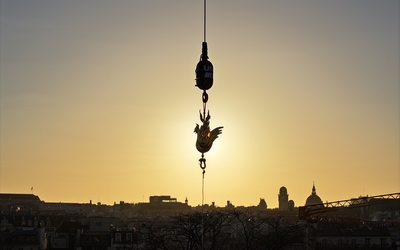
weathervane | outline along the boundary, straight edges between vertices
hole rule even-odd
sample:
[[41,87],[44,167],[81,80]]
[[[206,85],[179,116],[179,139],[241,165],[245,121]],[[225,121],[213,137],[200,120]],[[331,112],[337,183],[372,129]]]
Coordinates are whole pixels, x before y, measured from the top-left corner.
[[212,87],[213,83],[213,64],[209,61],[207,44],[206,41],[206,0],[204,0],[204,41],[202,44],[202,53],[200,57],[200,60],[197,65],[195,70],[196,76],[196,85],[199,89],[203,90],[202,96],[203,108],[203,112],[200,111],[200,119],[203,124],[199,127],[198,123],[193,131],[197,134],[196,149],[201,153],[201,157],[199,160],[200,166],[203,171],[203,179],[204,175],[206,166],[206,160],[203,155],[210,150],[215,139],[219,137],[217,136],[222,133],[222,127],[217,127],[211,131],[209,126],[211,117],[208,110],[206,116],[206,104],[208,100],[208,95],[206,91]]

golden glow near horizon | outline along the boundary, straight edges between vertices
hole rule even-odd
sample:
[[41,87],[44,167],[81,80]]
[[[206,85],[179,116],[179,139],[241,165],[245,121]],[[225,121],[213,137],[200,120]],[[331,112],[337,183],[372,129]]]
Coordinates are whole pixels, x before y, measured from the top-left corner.
[[[203,36],[203,1],[113,1],[79,2],[21,1],[1,0],[0,70],[1,96],[0,159],[0,193],[29,193],[33,185],[33,193],[45,201],[118,203],[148,201],[148,196],[168,194],[183,202],[187,196],[190,206],[201,204],[201,170],[198,164],[200,153],[195,149],[196,135],[193,131],[202,108],[201,91],[195,87],[194,70],[200,55]],[[284,185],[296,206],[302,206],[309,195],[314,181],[319,196],[325,201],[341,200],[360,196],[392,193],[400,191],[399,140],[400,101],[399,92],[399,1],[331,1],[302,0],[297,2],[281,1],[207,1],[207,38],[210,60],[214,66],[214,84],[209,93],[210,127],[225,126],[222,133],[205,156],[207,163],[205,178],[205,202],[224,206],[229,199],[234,205],[256,205],[264,197],[270,209],[278,206],[278,191]]]

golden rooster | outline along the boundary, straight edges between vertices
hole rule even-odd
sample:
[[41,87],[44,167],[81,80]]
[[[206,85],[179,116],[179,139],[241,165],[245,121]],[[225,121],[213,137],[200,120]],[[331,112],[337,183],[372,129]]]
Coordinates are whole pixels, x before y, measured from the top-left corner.
[[200,128],[198,124],[197,123],[194,132],[198,134],[197,135],[196,147],[199,152],[204,153],[208,152],[211,148],[214,140],[219,137],[217,136],[222,133],[222,126],[216,128],[211,131],[210,130],[209,124],[210,116],[208,111],[207,116],[207,117],[202,116],[201,111],[200,113],[200,119],[203,123]]

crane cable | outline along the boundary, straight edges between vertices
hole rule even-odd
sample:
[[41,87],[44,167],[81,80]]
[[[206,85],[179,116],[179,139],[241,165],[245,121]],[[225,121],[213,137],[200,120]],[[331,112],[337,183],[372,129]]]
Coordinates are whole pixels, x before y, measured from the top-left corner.
[[[202,153],[202,159],[201,157],[200,163],[200,167],[201,167],[203,171],[202,172],[202,217],[201,238],[201,245],[202,243],[201,249],[204,250],[204,184],[205,166],[206,168],[205,162],[204,153]],[[204,28],[203,26],[204,34],[204,41],[202,42],[206,43],[206,0],[204,0],[204,8],[203,12]],[[206,107],[206,103],[205,99],[206,93],[204,90],[203,95],[203,115],[205,118]],[[202,166],[202,162],[201,160],[203,160],[204,165],[204,169]],[[208,100],[208,95],[207,98]]]
[[203,16],[204,22],[204,42],[206,42],[206,0],[204,0],[204,18]]
[[210,120],[211,116],[207,110],[206,104],[208,100],[208,95],[206,91],[213,86],[213,72],[214,72],[212,63],[209,61],[207,44],[206,39],[206,19],[207,15],[206,8],[206,0],[204,0],[204,40],[202,43],[202,51],[199,62],[197,63],[195,71],[196,75],[196,87],[203,91],[202,96],[203,109],[200,113],[201,127],[197,123],[194,131],[197,135],[196,146],[197,150],[201,153],[201,157],[199,160],[199,164],[202,171],[202,224],[201,228],[202,240],[202,249],[204,249],[204,192],[205,194],[204,187],[205,183],[204,179],[206,166],[206,160],[203,155],[210,150],[215,139],[217,139],[219,134],[221,134],[223,126],[217,127],[211,130],[210,127]]

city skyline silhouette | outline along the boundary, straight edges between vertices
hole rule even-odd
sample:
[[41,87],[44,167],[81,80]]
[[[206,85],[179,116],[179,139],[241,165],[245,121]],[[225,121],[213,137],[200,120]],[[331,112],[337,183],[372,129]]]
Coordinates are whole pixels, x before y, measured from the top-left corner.
[[[45,201],[112,203],[121,201],[140,202],[150,196],[167,194],[182,200],[189,196],[190,204],[202,204],[202,171],[199,167],[199,153],[196,149],[196,134],[193,129],[199,121],[202,94],[195,85],[195,67],[198,62],[203,34],[203,2],[156,1],[130,2],[123,1],[69,2],[26,2],[5,0],[1,2],[0,49],[0,193],[36,193]],[[310,194],[313,181],[323,202],[392,193],[400,190],[400,156],[399,1],[366,2],[362,0],[326,2],[304,0],[293,2],[235,1],[209,1],[207,7],[207,32],[208,54],[214,66],[214,80],[207,106],[212,116],[211,127],[223,126],[223,133],[207,153],[207,169],[204,181],[204,203],[223,206],[228,198],[236,206],[256,206],[263,197],[270,208],[278,206],[278,189],[284,185],[296,206],[302,205]]]

